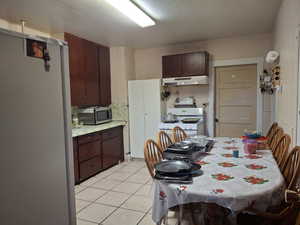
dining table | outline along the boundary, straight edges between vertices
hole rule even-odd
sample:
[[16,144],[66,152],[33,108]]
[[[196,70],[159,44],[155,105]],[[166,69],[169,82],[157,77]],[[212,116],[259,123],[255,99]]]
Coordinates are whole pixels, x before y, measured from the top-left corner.
[[[285,181],[279,169],[271,150],[257,150],[255,154],[246,154],[244,151],[244,144],[241,138],[217,137],[219,138],[210,138],[215,142],[213,147],[210,152],[201,154],[194,162],[201,165],[202,174],[198,176],[193,177],[193,182],[190,184],[182,184],[170,183],[163,180],[158,180],[154,179],[154,198],[152,210],[152,218],[155,223],[159,225],[163,217],[167,214],[169,209],[178,206],[191,203],[212,203],[225,208],[230,212],[229,218],[230,224],[237,224],[237,215],[250,207],[262,211],[266,211],[268,207],[277,205],[284,199]],[[237,150],[239,153],[238,157],[232,153]]]

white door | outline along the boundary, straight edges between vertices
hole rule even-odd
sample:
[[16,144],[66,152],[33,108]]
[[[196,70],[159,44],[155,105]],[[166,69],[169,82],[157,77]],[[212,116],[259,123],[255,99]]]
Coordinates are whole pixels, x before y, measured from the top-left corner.
[[238,137],[243,135],[245,129],[256,130],[257,118],[256,119],[257,105],[257,65],[246,65],[244,66],[240,66],[220,67],[216,68],[216,113],[217,117],[216,130],[216,135],[219,136]]
[[157,142],[157,136],[159,129],[159,125],[161,121],[161,111],[160,90],[161,84],[159,79],[155,79],[153,80],[145,80],[143,84],[144,88],[143,87],[144,93],[144,101],[145,123],[145,141],[148,139],[152,139]]
[[299,29],[298,36],[298,94],[297,92],[298,96],[298,101],[297,118],[297,131],[296,144],[299,145],[300,145],[300,27],[297,29]]
[[128,81],[129,106],[130,142],[130,146],[131,156],[137,158],[144,158],[144,145],[147,139],[152,139],[156,141],[160,123],[161,117],[160,84],[161,86],[159,78],[154,80],[146,80]]
[[144,156],[143,151],[145,134],[144,111],[144,101],[143,97],[144,93],[143,89],[144,87],[143,82],[139,81],[129,81],[128,84],[129,106],[129,122],[130,144],[130,149],[131,155],[132,157],[143,158]]

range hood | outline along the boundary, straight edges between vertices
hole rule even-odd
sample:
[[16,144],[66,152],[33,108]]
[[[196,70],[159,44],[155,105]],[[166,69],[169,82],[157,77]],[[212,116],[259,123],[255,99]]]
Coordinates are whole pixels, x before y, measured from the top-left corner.
[[196,85],[203,85],[208,84],[208,76],[191,76],[189,77],[182,77],[164,78],[162,81],[162,85],[165,86],[179,86]]

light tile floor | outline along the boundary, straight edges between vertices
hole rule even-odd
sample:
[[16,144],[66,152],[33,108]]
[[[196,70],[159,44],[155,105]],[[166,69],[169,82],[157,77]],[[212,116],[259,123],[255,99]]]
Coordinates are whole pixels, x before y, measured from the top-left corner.
[[[144,161],[140,160],[133,160],[135,161],[125,162],[119,165],[113,167],[95,176],[80,184],[75,186],[76,200],[77,224],[80,225],[120,225],[155,225],[151,217],[152,197],[153,191],[152,180],[147,169]],[[172,220],[169,220],[169,225],[173,225]]]

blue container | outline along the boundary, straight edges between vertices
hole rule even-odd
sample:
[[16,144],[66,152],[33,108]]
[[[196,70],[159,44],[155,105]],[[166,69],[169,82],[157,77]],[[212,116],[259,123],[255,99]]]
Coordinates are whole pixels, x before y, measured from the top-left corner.
[[239,158],[239,150],[233,150],[233,157],[238,158]]

